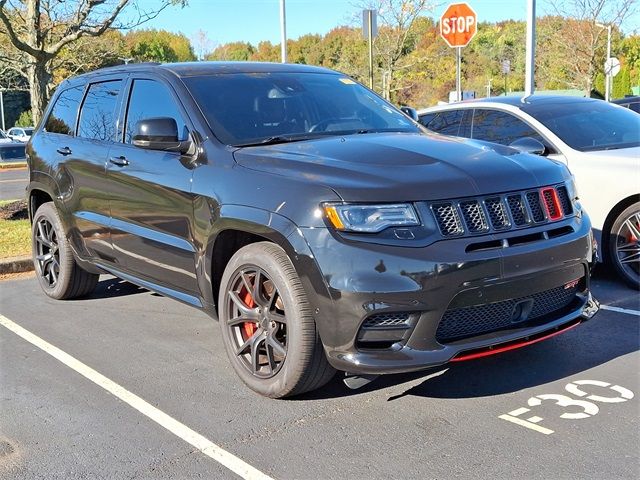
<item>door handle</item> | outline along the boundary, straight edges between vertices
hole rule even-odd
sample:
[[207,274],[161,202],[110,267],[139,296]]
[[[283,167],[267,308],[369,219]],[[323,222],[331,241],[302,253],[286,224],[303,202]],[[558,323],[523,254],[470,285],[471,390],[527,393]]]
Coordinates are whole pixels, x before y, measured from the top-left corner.
[[65,146],[66,147],[58,148],[56,151],[60,154],[66,156],[71,154],[72,152],[70,148]]
[[112,157],[109,159],[110,163],[121,167],[129,165],[130,162],[124,156],[121,156],[117,157]]

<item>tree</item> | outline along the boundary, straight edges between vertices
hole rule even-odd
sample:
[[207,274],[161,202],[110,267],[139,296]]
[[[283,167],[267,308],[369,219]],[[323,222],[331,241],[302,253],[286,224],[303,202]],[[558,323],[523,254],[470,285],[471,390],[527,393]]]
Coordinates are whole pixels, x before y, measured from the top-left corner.
[[215,50],[206,56],[206,60],[215,60],[238,61],[248,61],[255,52],[255,48],[248,42],[232,42],[217,47]]
[[423,13],[432,11],[435,5],[434,0],[375,0],[364,3],[366,7],[377,10],[381,25],[378,35],[374,42],[376,57],[382,72],[382,96],[386,99],[391,99],[391,93],[400,90],[396,83],[396,74],[399,70],[409,68],[410,65],[405,62],[406,57],[415,47],[419,39],[412,28],[417,18]]
[[128,32],[124,37],[124,43],[126,47],[126,56],[140,62],[148,61],[161,62],[174,62],[195,61],[196,57],[189,40],[186,36],[180,33],[177,34],[163,30],[149,29],[151,30],[137,30]]
[[606,39],[606,29],[597,24],[611,25],[613,29],[612,34],[620,38],[620,25],[627,18],[637,11],[637,0],[549,0],[548,3],[558,16],[563,17],[561,29],[548,37],[549,47],[558,51],[570,49],[571,54],[559,54],[556,59],[562,63],[561,67],[569,73],[569,86],[573,88],[581,88],[588,97],[591,93],[596,72],[603,69],[605,54],[603,50]]
[[[55,62],[64,50],[85,37],[99,37],[111,28],[126,29],[132,28],[154,18],[170,5],[185,5],[187,0],[158,0],[155,8],[148,10],[137,0],[71,0],[67,1],[45,0],[0,0],[0,31],[9,41],[14,51],[14,55],[10,61],[26,75],[31,97],[33,120],[34,124],[40,120],[49,98],[53,71]],[[127,6],[131,12],[130,20],[118,21]]]

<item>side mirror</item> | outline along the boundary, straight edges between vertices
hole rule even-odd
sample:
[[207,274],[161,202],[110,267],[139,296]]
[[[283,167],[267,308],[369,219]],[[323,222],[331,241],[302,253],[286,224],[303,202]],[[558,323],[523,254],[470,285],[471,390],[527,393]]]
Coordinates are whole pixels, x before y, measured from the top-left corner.
[[401,106],[400,109],[406,115],[413,120],[417,122],[419,121],[419,118],[417,112],[414,108],[407,106]]
[[178,139],[178,131],[175,119],[166,117],[159,117],[157,118],[150,118],[139,121],[135,124],[132,140],[132,144],[137,147],[150,150],[171,151],[183,154],[188,153],[192,148],[192,142],[188,140],[183,142]]
[[509,146],[523,153],[527,153],[537,155],[544,155],[547,151],[545,145],[535,138],[531,137],[524,137],[516,140],[512,142]]

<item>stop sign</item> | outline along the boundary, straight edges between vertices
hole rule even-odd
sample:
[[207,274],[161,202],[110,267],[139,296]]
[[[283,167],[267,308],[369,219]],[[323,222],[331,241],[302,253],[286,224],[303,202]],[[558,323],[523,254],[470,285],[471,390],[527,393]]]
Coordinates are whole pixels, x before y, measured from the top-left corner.
[[457,3],[448,6],[440,20],[440,34],[450,47],[463,47],[467,45],[476,33],[477,29],[477,16],[473,9],[466,3]]

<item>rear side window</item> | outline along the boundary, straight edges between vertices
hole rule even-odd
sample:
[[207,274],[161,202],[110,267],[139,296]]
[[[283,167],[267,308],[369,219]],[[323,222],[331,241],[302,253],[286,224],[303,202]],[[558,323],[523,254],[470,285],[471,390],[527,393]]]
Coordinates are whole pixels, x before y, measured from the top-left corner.
[[65,90],[59,95],[49,116],[45,125],[45,131],[52,133],[57,133],[67,135],[74,135],[75,131],[77,115],[82,97],[84,86],[77,86]]
[[134,129],[136,123],[142,120],[151,118],[166,117],[175,119],[178,129],[179,140],[187,140],[188,132],[185,122],[171,93],[165,85],[153,80],[137,79],[133,83],[128,105],[125,134],[125,143],[131,143]]
[[103,82],[91,84],[88,91],[82,106],[78,130],[78,136],[90,139],[106,141],[114,140],[116,130],[117,102],[122,83],[121,80]]
[[472,133],[472,138],[501,144],[508,145],[519,138],[528,137],[532,137],[538,140],[542,143],[545,143],[542,137],[530,126],[521,120],[509,113],[493,110],[488,110],[476,109],[473,116]]
[[451,111],[446,111],[438,113],[427,125],[423,124],[427,128],[435,132],[437,132],[446,135],[458,136],[460,124],[464,114],[464,110],[453,110]]

